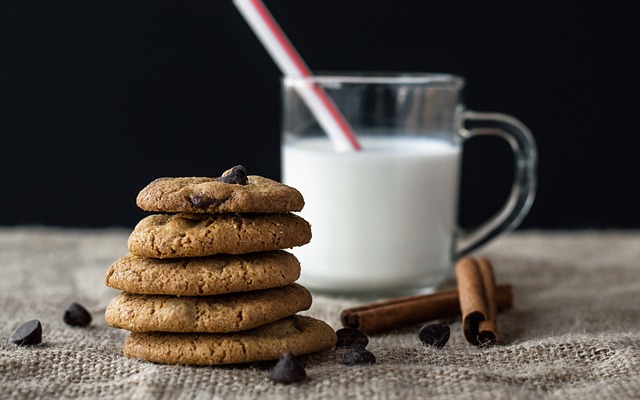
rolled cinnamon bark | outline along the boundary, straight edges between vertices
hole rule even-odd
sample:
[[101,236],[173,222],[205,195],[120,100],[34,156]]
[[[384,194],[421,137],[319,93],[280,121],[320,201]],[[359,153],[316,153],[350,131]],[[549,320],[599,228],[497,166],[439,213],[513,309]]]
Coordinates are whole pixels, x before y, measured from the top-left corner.
[[493,344],[500,341],[497,323],[497,313],[495,279],[492,265],[488,259],[484,258],[478,258],[477,262],[484,290],[485,298],[486,302],[487,316],[486,320],[480,322],[479,326],[478,341],[484,344],[487,343]]
[[[373,334],[404,326],[441,319],[455,317],[461,315],[460,303],[457,289],[436,292],[432,294],[409,296],[385,300],[343,310],[340,316],[343,327],[357,328],[369,334]],[[496,285],[496,306],[499,311],[511,308],[513,304],[513,290],[511,285],[507,284]]]
[[479,262],[470,257],[463,257],[456,265],[456,276],[458,283],[458,288],[463,330],[464,335],[468,342],[477,345],[494,344],[498,338],[496,318],[497,310],[495,305],[496,301],[495,283],[492,266],[487,260],[483,259]]

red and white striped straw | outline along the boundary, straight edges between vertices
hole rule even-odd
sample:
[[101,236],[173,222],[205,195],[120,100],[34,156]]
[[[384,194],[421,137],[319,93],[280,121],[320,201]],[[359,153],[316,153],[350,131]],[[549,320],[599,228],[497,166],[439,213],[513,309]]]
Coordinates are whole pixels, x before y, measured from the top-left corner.
[[[235,5],[280,69],[284,75],[295,77],[311,77],[312,73],[261,0],[234,0]],[[307,105],[338,151],[360,151],[361,147],[353,130],[332,100],[323,89],[315,84],[310,85],[296,85],[296,90]]]

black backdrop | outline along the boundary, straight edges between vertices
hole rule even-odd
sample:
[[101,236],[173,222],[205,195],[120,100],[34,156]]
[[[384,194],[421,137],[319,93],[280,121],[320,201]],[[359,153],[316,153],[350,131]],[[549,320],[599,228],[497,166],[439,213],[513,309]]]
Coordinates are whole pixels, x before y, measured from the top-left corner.
[[[154,2],[133,0],[125,2],[99,1],[4,1],[0,11],[0,104],[1,166],[0,225],[35,224],[94,227],[134,225],[144,213],[135,207],[135,193],[151,180],[161,176],[215,176],[233,164],[244,163],[250,172],[279,179],[280,72],[229,0]],[[637,176],[638,135],[636,131],[637,95],[637,11],[614,1],[593,5],[589,2],[361,0],[269,0],[265,2],[313,71],[349,70],[450,72],[466,77],[465,102],[470,109],[511,113],[530,127],[539,146],[539,184],[537,200],[522,228],[640,228]],[[465,151],[460,222],[472,226],[496,211],[508,193],[511,164],[508,147],[497,140],[473,140]]]

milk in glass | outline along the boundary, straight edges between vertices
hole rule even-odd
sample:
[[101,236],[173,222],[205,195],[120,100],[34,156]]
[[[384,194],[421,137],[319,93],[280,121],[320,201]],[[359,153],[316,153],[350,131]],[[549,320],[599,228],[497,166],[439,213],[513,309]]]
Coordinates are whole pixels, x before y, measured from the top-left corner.
[[283,182],[298,189],[305,197],[305,206],[300,215],[311,224],[313,237],[310,243],[291,250],[301,262],[302,270],[300,283],[312,289],[343,291],[367,291],[372,288],[378,291],[436,286],[447,275],[444,271],[451,268],[456,223],[460,156],[460,147],[447,141],[422,137],[377,137],[362,135],[359,139],[364,151],[337,153],[327,138],[308,138],[287,142],[283,148]]

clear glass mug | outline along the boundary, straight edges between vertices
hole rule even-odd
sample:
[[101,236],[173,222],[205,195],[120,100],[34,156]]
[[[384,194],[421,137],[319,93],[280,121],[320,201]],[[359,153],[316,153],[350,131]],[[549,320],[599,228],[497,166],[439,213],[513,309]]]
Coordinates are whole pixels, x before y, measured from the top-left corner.
[[[466,110],[460,100],[464,80],[458,76],[443,74],[370,74],[349,74],[283,78],[282,161],[282,182],[299,189],[305,199],[305,207],[299,214],[312,225],[313,238],[309,244],[292,249],[302,266],[300,283],[311,289],[333,293],[412,292],[436,287],[451,277],[455,261],[503,233],[515,229],[530,210],[535,195],[537,154],[534,140],[529,131],[521,122],[507,115]],[[462,148],[465,140],[482,135],[495,135],[507,140],[514,153],[514,178],[509,198],[501,210],[485,223],[466,233],[456,225]],[[306,85],[318,85],[326,92],[351,126],[363,151],[337,152],[296,89]]]

